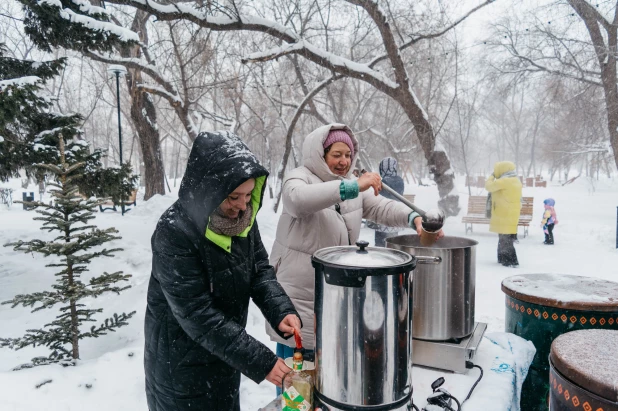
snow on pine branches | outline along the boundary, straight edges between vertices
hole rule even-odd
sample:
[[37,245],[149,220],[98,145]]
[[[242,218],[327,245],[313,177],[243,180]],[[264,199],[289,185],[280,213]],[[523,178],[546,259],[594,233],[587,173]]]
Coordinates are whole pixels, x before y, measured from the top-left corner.
[[53,256],[58,258],[46,267],[57,267],[61,270],[55,273],[56,280],[51,290],[18,295],[2,303],[33,308],[32,313],[57,306],[58,314],[54,320],[38,329],[29,329],[24,336],[13,338],[0,338],[0,346],[17,350],[30,346],[47,346],[52,352],[46,357],[34,357],[31,363],[18,366],[15,370],[53,363],[72,365],[80,358],[79,343],[82,339],[99,337],[126,325],[135,312],[116,314],[106,319],[103,323],[86,328],[86,324],[95,322],[95,315],[102,312],[102,308],[93,308],[82,300],[89,298],[95,298],[107,293],[119,293],[131,287],[125,283],[132,276],[121,271],[94,276],[86,283],[80,278],[94,258],[112,256],[122,248],[100,248],[107,242],[120,239],[115,228],[101,230],[88,222],[95,218],[92,211],[103,201],[94,199],[84,199],[78,193],[78,189],[74,182],[80,178],[84,162],[70,162],[66,156],[64,138],[59,136],[60,165],[44,164],[37,165],[55,176],[55,182],[50,182],[53,205],[40,202],[24,202],[25,206],[34,208],[41,215],[33,219],[43,221],[41,229],[59,234],[52,241],[45,241],[36,239],[5,244],[25,253],[39,253],[46,257]]

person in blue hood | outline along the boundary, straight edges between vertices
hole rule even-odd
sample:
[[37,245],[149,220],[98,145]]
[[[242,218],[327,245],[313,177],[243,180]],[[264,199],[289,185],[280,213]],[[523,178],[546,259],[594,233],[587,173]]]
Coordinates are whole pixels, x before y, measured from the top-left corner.
[[[398,194],[402,195],[404,190],[404,180],[398,175],[397,168],[398,163],[396,159],[392,157],[386,157],[379,163],[379,172],[383,183],[395,190]],[[367,226],[375,230],[375,246],[380,247],[384,247],[387,238],[397,236],[398,234],[398,229],[396,228],[385,226],[374,222],[368,221]],[[393,200],[397,200],[393,195],[384,190],[379,193],[384,197]]]

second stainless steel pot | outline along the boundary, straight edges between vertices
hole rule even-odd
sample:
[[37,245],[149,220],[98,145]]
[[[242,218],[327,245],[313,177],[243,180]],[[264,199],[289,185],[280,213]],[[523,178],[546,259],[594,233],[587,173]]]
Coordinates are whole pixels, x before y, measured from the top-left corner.
[[407,252],[415,256],[424,256],[439,257],[441,262],[434,264],[418,264],[413,275],[413,337],[417,339],[436,341],[447,341],[465,338],[473,332],[474,326],[475,291],[475,279],[476,241],[459,237],[444,237],[430,247],[421,246],[419,235],[405,235],[386,239],[386,247]]

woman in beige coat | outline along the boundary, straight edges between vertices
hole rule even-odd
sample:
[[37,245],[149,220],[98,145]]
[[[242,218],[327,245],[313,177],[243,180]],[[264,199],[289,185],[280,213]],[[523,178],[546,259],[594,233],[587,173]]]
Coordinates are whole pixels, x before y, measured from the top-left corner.
[[[317,129],[307,136],[303,145],[303,166],[291,171],[283,184],[283,210],[278,224],[275,243],[269,260],[277,272],[277,278],[294,304],[303,322],[302,334],[304,347],[313,351],[314,341],[313,327],[314,291],[314,270],[311,264],[311,255],[320,248],[353,244],[358,240],[363,218],[391,227],[414,227],[419,233],[422,222],[420,216],[401,203],[378,196],[381,186],[380,176],[375,173],[367,173],[357,179],[353,176],[359,145],[351,130],[343,124],[330,124]],[[277,344],[277,354],[283,358],[292,356],[293,341],[282,340],[267,324],[267,333]]]

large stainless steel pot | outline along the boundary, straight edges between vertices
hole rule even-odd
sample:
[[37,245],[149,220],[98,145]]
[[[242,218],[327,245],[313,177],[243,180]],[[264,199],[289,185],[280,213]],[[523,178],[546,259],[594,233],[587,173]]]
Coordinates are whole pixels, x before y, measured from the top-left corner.
[[357,246],[332,247],[319,250],[311,257],[315,271],[315,348],[316,370],[315,397],[332,410],[405,410],[411,403],[412,386],[411,381],[411,341],[409,337],[411,301],[409,297],[411,284],[409,276],[416,264],[416,259],[410,255],[401,251],[369,247],[367,242],[357,242]]
[[405,235],[387,238],[386,242],[387,248],[404,251],[417,257],[424,256],[439,257],[442,261],[437,264],[417,266],[414,274],[413,297],[413,338],[418,339],[436,341],[449,341],[464,338],[471,334],[474,328],[475,288],[475,272],[476,250],[477,241],[459,237],[444,237],[431,246],[427,247],[421,245],[419,235]]

